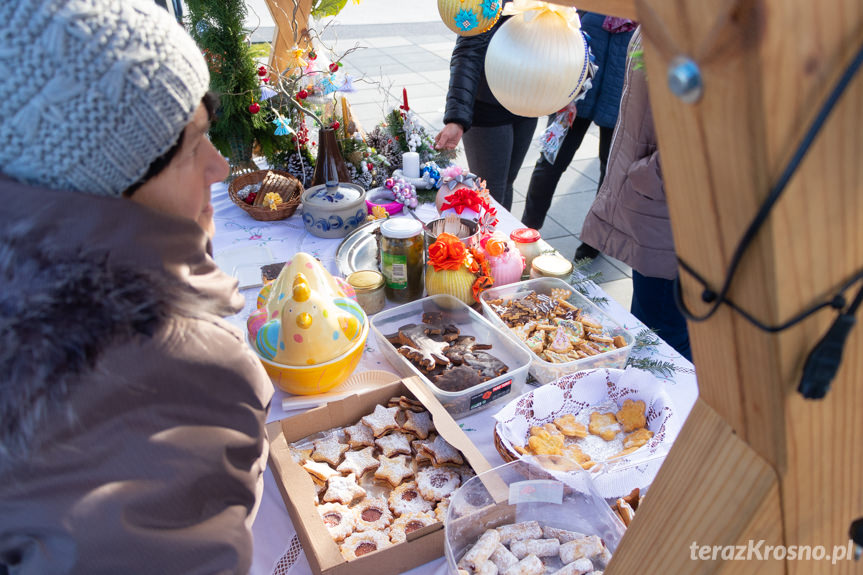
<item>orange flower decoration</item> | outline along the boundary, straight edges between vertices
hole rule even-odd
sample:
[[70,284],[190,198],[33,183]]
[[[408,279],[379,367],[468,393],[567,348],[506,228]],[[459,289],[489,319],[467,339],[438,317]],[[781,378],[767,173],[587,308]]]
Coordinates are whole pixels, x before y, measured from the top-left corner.
[[506,240],[494,236],[489,238],[485,245],[485,249],[490,256],[496,257],[502,255],[506,249]]
[[491,277],[487,275],[482,275],[476,279],[472,286],[472,293],[474,298],[478,303],[480,300],[480,294],[485,290],[493,286],[493,281]]
[[432,264],[436,271],[447,270],[456,270],[463,265],[467,266],[471,265],[468,259],[470,255],[462,242],[454,235],[447,233],[442,233],[437,238],[435,242],[429,246],[429,263]]

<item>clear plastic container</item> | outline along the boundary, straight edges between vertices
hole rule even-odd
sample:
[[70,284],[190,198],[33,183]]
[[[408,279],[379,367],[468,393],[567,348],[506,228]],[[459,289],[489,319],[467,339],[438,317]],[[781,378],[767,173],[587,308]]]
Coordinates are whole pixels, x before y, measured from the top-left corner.
[[[445,523],[445,551],[450,573],[457,574],[459,562],[486,530],[514,523],[536,521],[542,527],[556,528],[589,536],[594,535],[599,537],[609,552],[613,553],[624,533],[625,527],[596,489],[590,474],[580,469],[566,472],[551,470],[561,462],[559,456],[528,456],[480,474],[466,482],[452,496]],[[554,564],[556,557],[547,557],[551,571],[562,566]]]
[[[529,353],[514,340],[497,328],[475,311],[454,297],[447,295],[435,295],[377,313],[371,320],[372,329],[376,336],[379,347],[389,362],[402,377],[419,375],[435,396],[454,418],[463,417],[505,402],[521,394],[525,385],[531,359]],[[437,386],[406,358],[399,354],[394,346],[385,337],[397,333],[400,327],[410,324],[421,324],[423,313],[440,312],[444,314],[445,322],[459,327],[460,335],[472,335],[477,342],[491,344],[492,348],[487,351],[506,364],[509,370],[502,375],[458,392],[445,391]]]
[[530,373],[540,382],[544,384],[576,371],[597,368],[624,368],[634,341],[634,336],[568,283],[556,278],[543,277],[489,289],[481,294],[480,299],[484,316],[499,328],[509,330],[509,326],[503,321],[488,302],[497,299],[509,300],[526,296],[532,292],[549,296],[552,289],[563,289],[569,292],[568,302],[581,309],[596,322],[600,323],[608,337],[623,336],[626,346],[586,358],[564,363],[553,363],[542,359],[530,350],[528,346],[513,334],[512,336],[531,357]]

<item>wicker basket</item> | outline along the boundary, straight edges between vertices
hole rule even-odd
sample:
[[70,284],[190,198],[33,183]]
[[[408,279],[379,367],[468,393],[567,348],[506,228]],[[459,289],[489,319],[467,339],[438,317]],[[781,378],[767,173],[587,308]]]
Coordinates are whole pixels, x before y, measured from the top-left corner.
[[[299,205],[304,189],[302,184],[298,179],[288,172],[279,170],[259,170],[236,177],[230,184],[228,188],[229,195],[233,202],[245,211],[253,218],[260,221],[277,221],[291,216]],[[264,182],[258,196],[261,202],[266,193],[277,192],[284,201],[274,210],[262,205],[250,205],[237,196],[237,192],[247,185],[260,183]]]
[[505,463],[509,463],[520,458],[517,453],[511,451],[504,446],[500,437],[497,431],[497,424],[493,431],[493,437],[494,445],[496,449]]

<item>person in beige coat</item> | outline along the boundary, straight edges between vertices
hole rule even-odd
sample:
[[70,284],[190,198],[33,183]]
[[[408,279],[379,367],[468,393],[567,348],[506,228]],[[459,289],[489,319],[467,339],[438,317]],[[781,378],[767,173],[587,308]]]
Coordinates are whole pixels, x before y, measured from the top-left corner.
[[633,275],[633,294],[631,312],[685,357],[691,360],[691,352],[685,319],[677,308],[673,296],[673,284],[678,272],[676,256],[662,178],[661,165],[644,68],[631,56],[641,50],[641,30],[639,26],[631,40],[620,110],[611,145],[606,176],[586,217],[582,230],[582,241],[631,266]]
[[214,110],[205,95],[210,79],[201,53],[183,29],[151,0],[22,0],[0,4],[0,277],[0,575],[247,573],[252,560],[251,524],[259,503],[268,448],[264,423],[274,389],[240,332],[223,319],[243,308],[235,280],[218,269],[209,253],[212,228],[211,184],[227,177],[229,167],[205,136]]

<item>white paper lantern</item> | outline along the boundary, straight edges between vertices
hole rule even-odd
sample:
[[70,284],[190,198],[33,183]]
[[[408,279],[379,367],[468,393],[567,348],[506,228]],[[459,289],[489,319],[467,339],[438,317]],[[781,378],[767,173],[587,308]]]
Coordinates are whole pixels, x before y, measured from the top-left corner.
[[493,94],[502,105],[514,114],[529,117],[545,116],[556,112],[571,102],[578,94],[588,76],[589,66],[589,55],[587,43],[580,29],[580,21],[574,8],[530,0],[515,0],[504,8],[503,15],[513,15],[496,31],[489,44],[485,61],[485,72],[488,84]]
[[462,36],[474,36],[489,30],[497,21],[500,17],[502,0],[438,0],[438,8],[442,20],[449,29]]

